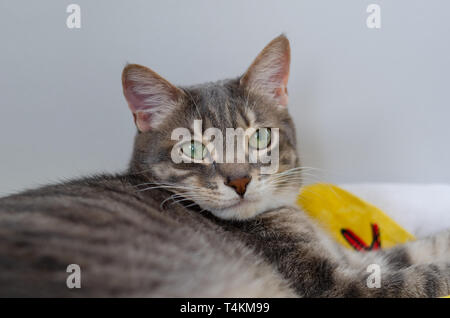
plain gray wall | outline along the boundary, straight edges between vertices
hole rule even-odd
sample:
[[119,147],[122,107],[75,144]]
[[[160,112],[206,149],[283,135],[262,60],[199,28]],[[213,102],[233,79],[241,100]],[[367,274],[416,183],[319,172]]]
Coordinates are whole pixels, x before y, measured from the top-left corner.
[[[128,163],[135,129],[121,90],[120,73],[126,62],[134,62],[149,66],[174,83],[186,85],[240,75],[260,50],[274,37],[284,31],[290,39],[292,47],[292,65],[289,85],[291,113],[297,125],[304,165],[324,169],[316,173],[321,181],[344,182],[367,181],[421,182],[450,182],[449,118],[450,30],[450,1],[424,0],[366,1],[362,0],[256,1],[243,0],[225,1],[112,1],[108,0],[40,1],[0,0],[0,194],[88,173],[106,171],[114,172],[123,170]],[[82,28],[77,30],[66,28],[66,6],[74,2],[81,6]],[[371,2],[381,5],[382,29],[368,29],[366,25],[366,8]]]

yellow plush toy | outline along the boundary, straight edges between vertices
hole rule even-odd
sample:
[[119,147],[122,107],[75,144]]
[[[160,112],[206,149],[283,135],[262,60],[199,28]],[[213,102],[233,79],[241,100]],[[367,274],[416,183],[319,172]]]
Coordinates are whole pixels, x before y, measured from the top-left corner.
[[413,235],[408,232],[399,225],[392,219],[376,207],[360,199],[346,191],[334,185],[328,184],[314,184],[303,187],[298,198],[298,203],[303,209],[307,213],[321,225],[330,232],[333,237],[340,243],[349,248],[353,248],[357,250],[374,250],[383,247],[388,247],[415,239]]
[[383,212],[374,206],[362,200],[348,192],[332,184],[313,184],[302,188],[297,202],[301,208],[324,228],[329,231],[334,238],[340,243],[347,247],[360,251],[374,250],[384,247],[388,248],[398,244],[407,242],[415,239],[415,237],[404,229]]

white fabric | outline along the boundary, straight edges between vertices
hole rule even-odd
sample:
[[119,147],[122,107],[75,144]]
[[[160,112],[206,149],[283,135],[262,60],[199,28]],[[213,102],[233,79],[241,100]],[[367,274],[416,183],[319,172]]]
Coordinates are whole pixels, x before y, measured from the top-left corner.
[[450,185],[442,184],[406,184],[384,183],[363,183],[361,184],[340,184],[339,186],[355,195],[379,208],[395,220],[396,222],[418,238],[424,237],[437,232],[450,228]]

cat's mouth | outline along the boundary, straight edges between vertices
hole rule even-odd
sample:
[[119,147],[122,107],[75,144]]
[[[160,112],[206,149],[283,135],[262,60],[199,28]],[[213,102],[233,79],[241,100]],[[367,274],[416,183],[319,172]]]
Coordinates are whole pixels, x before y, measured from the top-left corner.
[[232,220],[230,219],[239,220],[245,220],[253,217],[265,211],[265,205],[260,199],[258,200],[254,198],[240,198],[227,203],[226,205],[218,205],[209,209],[209,211],[217,217],[227,220]]
[[244,198],[240,198],[242,199],[239,199],[233,203],[229,205],[217,208],[217,210],[221,211],[226,210],[232,208],[240,207],[244,207],[246,205],[253,204],[257,201],[253,199]]

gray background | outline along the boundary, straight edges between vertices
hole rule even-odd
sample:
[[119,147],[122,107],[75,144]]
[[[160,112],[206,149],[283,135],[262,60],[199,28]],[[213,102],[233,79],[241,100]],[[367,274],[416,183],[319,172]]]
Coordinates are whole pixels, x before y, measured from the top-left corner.
[[[95,172],[124,170],[130,156],[135,129],[121,91],[120,73],[126,61],[148,65],[175,84],[191,84],[235,76],[242,73],[259,51],[274,37],[284,31],[290,39],[292,47],[292,65],[290,83],[290,110],[297,125],[304,165],[323,169],[315,173],[318,180],[337,182],[384,181],[401,182],[450,182],[449,118],[450,30],[450,2],[418,0],[372,1],[355,0],[263,1],[112,1],[108,0],[48,1],[0,0],[0,195],[45,183]],[[82,11],[82,29],[72,31],[66,27],[66,5],[78,2]],[[371,3],[381,4],[382,28],[378,30],[366,28],[366,6]]]

